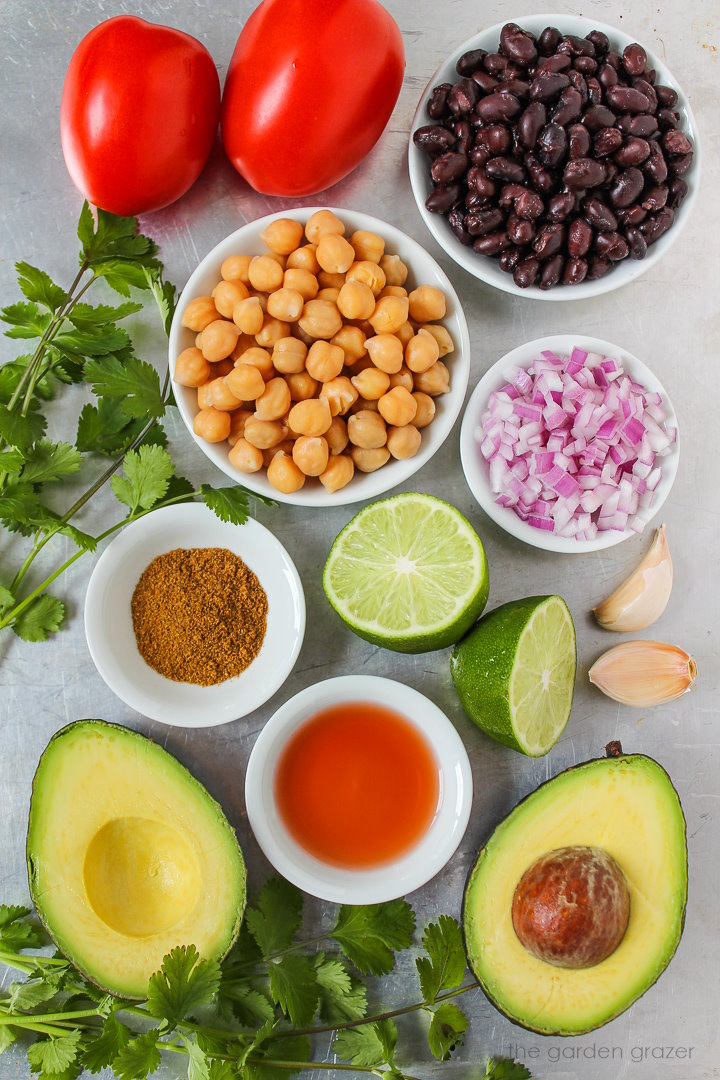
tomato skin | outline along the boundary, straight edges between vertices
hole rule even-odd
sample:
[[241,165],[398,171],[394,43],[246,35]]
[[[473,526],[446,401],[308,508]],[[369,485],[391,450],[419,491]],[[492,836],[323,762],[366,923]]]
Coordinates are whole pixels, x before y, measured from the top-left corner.
[[303,196],[320,192],[350,173],[375,145],[387,123],[400,91],[405,63],[402,36],[392,16],[375,0],[263,0],[244,26],[234,50],[223,93],[221,128],[225,151],[234,166],[257,191],[268,195]]
[[116,214],[130,215],[159,209],[177,200],[194,183],[206,163],[216,137],[220,106],[220,84],[212,56],[198,40],[173,28],[152,24],[138,17],[121,15],[97,25],[77,46],[66,73],[61,102],[61,142],[66,165],[74,183],[93,204]]

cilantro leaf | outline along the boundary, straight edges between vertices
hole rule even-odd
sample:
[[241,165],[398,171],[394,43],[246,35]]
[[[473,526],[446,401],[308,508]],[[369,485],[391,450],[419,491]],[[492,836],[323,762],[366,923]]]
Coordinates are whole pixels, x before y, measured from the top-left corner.
[[53,348],[64,353],[76,354],[81,357],[90,356],[99,357],[114,353],[118,353],[131,347],[130,339],[126,331],[112,323],[97,326],[83,325],[55,335],[52,342]]
[[[282,1080],[299,1072],[301,1064],[309,1061],[311,1048],[309,1039],[304,1036],[290,1036],[281,1040],[279,1053],[274,1043],[254,1049],[244,1065],[242,1075],[250,1080]],[[298,1062],[298,1069],[282,1068],[264,1064],[263,1057],[275,1058],[281,1054],[283,1061]]]
[[52,281],[48,274],[26,262],[16,262],[15,267],[18,277],[18,286],[25,297],[30,301],[36,302],[54,312],[64,303],[67,298],[66,292]]
[[5,1024],[0,1025],[0,1056],[15,1041],[17,1037],[15,1029],[9,1025]]
[[169,336],[171,326],[177,303],[177,290],[172,282],[164,280],[159,272],[145,270],[148,283],[160,312],[166,334]]
[[272,1004],[261,990],[253,988],[246,982],[226,980],[222,980],[218,993],[218,1006],[221,1014],[227,1018],[234,1016],[240,1024],[247,1026],[254,1026],[259,1022],[263,1023],[274,1018],[275,1012]]
[[104,1021],[101,1034],[91,1041],[82,1055],[82,1063],[84,1068],[93,1073],[101,1072],[103,1068],[111,1065],[120,1052],[130,1041],[131,1031],[111,1014]]
[[95,222],[90,208],[86,200],[82,208],[78,225],[78,237],[82,246],[82,255],[91,267],[105,259],[112,258],[124,258],[152,263],[157,247],[151,239],[138,232],[138,220],[133,217],[115,215],[98,208]]
[[210,1061],[196,1039],[183,1036],[182,1041],[188,1053],[188,1080],[209,1080],[210,1074],[209,1068]]
[[35,530],[51,534],[60,532],[71,537],[77,545],[85,550],[94,550],[96,543],[95,538],[62,520],[59,514],[42,504],[31,483],[13,483],[6,486],[4,494],[0,495],[0,520],[8,529],[30,536]]
[[0,309],[0,319],[11,326],[10,330],[5,331],[5,336],[16,339],[26,339],[41,338],[51,321],[51,314],[41,312],[36,303],[20,301]]
[[296,1026],[309,1025],[317,1010],[319,999],[319,992],[314,965],[309,957],[297,954],[289,954],[269,965],[270,989],[273,1000]]
[[244,524],[248,516],[248,493],[241,487],[230,487],[214,488],[206,483],[200,486],[200,492],[204,503],[223,521],[238,525]]
[[119,294],[125,297],[129,297],[131,288],[140,289],[148,289],[148,282],[144,267],[122,259],[106,259],[101,262],[96,263],[93,268],[98,276],[104,277],[110,287]]
[[40,439],[28,452],[22,474],[22,481],[37,484],[44,483],[71,476],[80,469],[82,462],[82,456],[77,449],[70,444],[65,442],[54,443],[48,439]]
[[[196,492],[193,484],[184,477],[174,475],[170,478],[165,495],[159,505],[164,505],[170,501],[194,501]],[[162,434],[162,429],[158,429]],[[142,445],[147,445],[144,441]]]
[[34,1071],[42,1070],[43,1074],[57,1074],[63,1072],[76,1060],[81,1033],[78,1029],[65,1035],[37,1041],[28,1047],[27,1054],[28,1059]]
[[317,982],[320,989],[320,1014],[323,1020],[334,1023],[360,1019],[366,1015],[367,1003],[366,988],[360,980],[351,977],[343,962],[337,959],[327,959],[323,953],[318,953],[315,960]]
[[16,449],[0,452],[0,473],[15,475],[19,474],[25,459],[23,454]]
[[490,1058],[487,1063],[485,1076],[484,1080],[531,1080],[531,1073],[525,1066],[508,1058],[500,1058],[496,1059]]
[[16,635],[28,642],[37,642],[46,641],[48,634],[57,632],[63,623],[65,615],[65,606],[60,600],[45,593],[39,596],[14,619],[12,627]]
[[[0,615],[9,610],[15,605],[15,599],[10,591],[0,584]],[[0,933],[0,939],[2,936]]]
[[76,303],[73,308],[68,314],[67,318],[77,327],[91,329],[108,323],[112,323],[125,318],[142,310],[142,304],[130,300],[117,306],[103,305],[92,305],[84,303]]
[[201,960],[195,946],[175,947],[164,959],[161,969],[151,977],[148,988],[147,1007],[151,1015],[168,1021],[170,1026],[174,1026],[198,1007],[210,1001],[217,991],[220,981],[220,967],[216,961],[208,959]]
[[127,357],[123,362],[115,356],[108,356],[89,360],[85,366],[85,375],[95,394],[100,397],[121,399],[123,409],[129,418],[159,418],[165,413],[165,407],[158,373],[152,365],[133,356]]
[[31,908],[18,905],[8,905],[2,904],[0,907],[0,934],[4,928],[31,914]]
[[46,975],[45,978],[12,983],[9,988],[8,1006],[11,1012],[24,1012],[32,1009],[42,1003],[50,1000],[57,995],[62,987],[62,983],[66,972],[62,971],[56,975]]
[[142,445],[137,451],[129,450],[123,460],[124,477],[115,475],[111,479],[111,487],[117,499],[129,507],[132,515],[140,508],[147,510],[152,508],[167,492],[169,481],[174,471],[174,465],[167,451],[162,447],[154,445]]
[[468,1026],[467,1016],[455,1005],[451,1003],[443,1003],[433,1012],[428,1034],[428,1044],[433,1055],[436,1059],[444,1061],[448,1059],[453,1050],[462,1042],[462,1037]]
[[390,973],[394,964],[394,950],[406,948],[410,945],[415,924],[415,916],[411,907],[402,898],[388,903],[363,906],[341,905],[336,925],[331,933],[347,957],[361,972],[379,975]]
[[214,1059],[210,1061],[209,1076],[209,1080],[237,1080],[238,1074],[233,1063],[227,1059],[222,1060],[218,1059]]
[[144,427],[144,419],[129,419],[121,398],[100,398],[96,407],[87,403],[80,412],[76,439],[76,448],[82,452],[93,452],[113,457],[126,451]]
[[124,1046],[112,1063],[113,1071],[118,1080],[144,1080],[158,1068],[161,1062],[161,1056],[157,1043],[160,1032],[158,1028],[151,1030],[133,1039]]
[[394,1052],[397,1036],[397,1030],[392,1020],[385,1020],[374,1024],[337,1031],[332,1048],[334,1054],[341,1059],[359,1067],[372,1068],[382,1063],[393,1064]]
[[30,922],[12,923],[0,933],[0,942],[7,947],[15,950],[41,947],[46,941],[44,932],[41,927]]
[[255,906],[246,911],[245,922],[265,958],[289,946],[301,924],[303,901],[302,894],[297,888],[281,877],[272,877],[266,882]]
[[447,915],[440,915],[436,923],[431,923],[427,926],[423,935],[423,944],[428,956],[417,958],[416,963],[419,974],[423,997],[426,1002],[434,1002],[440,990],[456,988],[462,981],[466,966],[466,959],[460,927],[456,920]]
[[19,411],[9,411],[5,404],[0,404],[0,436],[4,439],[8,446],[15,447],[22,451],[26,451],[35,441],[44,435],[46,428],[46,420],[39,412],[39,406],[37,400],[32,400],[27,415],[23,416]]

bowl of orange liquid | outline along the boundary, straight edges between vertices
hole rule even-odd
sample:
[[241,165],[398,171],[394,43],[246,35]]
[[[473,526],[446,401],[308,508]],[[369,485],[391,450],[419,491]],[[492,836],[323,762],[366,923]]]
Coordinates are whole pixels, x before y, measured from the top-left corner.
[[442,711],[416,690],[392,680],[369,676],[342,676],[309,687],[285,703],[266,724],[256,741],[248,764],[245,789],[248,817],[256,839],[267,858],[282,875],[309,894],[337,903],[365,904],[384,902],[414,891],[437,874],[454,853],[467,827],[472,801],[472,779],[469,761],[460,736]]

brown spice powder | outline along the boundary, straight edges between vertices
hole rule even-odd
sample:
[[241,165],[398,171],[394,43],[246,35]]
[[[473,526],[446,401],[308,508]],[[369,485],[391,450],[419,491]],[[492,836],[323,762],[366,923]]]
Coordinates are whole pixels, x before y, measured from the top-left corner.
[[245,670],[259,653],[266,632],[268,603],[266,594],[257,577],[236,554],[224,548],[178,548],[156,557],[144,570],[133,593],[131,607],[134,631],[139,651],[147,664],[168,679],[206,686],[214,685],[236,676]]

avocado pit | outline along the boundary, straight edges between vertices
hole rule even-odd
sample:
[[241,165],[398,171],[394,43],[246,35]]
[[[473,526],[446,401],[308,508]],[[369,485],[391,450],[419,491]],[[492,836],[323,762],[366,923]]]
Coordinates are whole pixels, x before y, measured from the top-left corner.
[[630,895],[623,871],[609,853],[598,847],[573,846],[553,850],[541,856],[524,872],[515,890],[512,907],[512,922],[517,937],[527,950],[540,960],[561,968],[581,969],[593,967],[609,957],[618,947],[626,932],[630,909]]

